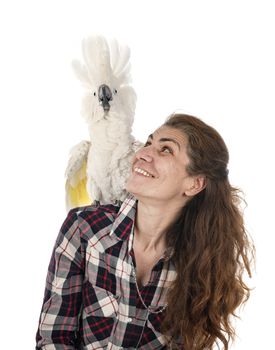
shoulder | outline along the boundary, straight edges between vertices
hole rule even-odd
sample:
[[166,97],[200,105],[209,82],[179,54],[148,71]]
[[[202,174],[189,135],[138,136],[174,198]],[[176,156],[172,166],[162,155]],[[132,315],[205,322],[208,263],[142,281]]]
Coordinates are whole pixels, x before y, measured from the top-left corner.
[[117,216],[119,211],[120,207],[112,204],[105,205],[99,205],[101,206],[91,205],[82,207],[78,207],[73,209],[69,211],[67,218],[68,222],[72,221],[77,222],[78,226],[80,230],[83,235],[87,236],[88,239],[90,235],[97,234],[111,227]]

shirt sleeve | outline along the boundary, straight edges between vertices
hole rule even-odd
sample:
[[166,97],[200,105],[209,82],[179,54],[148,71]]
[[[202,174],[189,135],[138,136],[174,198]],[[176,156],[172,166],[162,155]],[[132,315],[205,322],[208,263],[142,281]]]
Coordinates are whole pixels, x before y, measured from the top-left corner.
[[82,255],[80,230],[79,229],[77,212],[74,208],[68,214],[61,228],[54,247],[47,274],[46,285],[43,303],[39,321],[39,325],[36,337],[36,350],[66,350],[70,350],[77,349],[78,333],[78,324],[80,315],[82,308],[82,286],[84,266],[84,260]]

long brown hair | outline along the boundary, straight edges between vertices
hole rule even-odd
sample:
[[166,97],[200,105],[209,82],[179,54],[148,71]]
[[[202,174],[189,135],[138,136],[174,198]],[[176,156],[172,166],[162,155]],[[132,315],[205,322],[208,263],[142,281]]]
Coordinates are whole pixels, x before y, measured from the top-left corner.
[[175,339],[180,339],[183,350],[196,350],[213,349],[214,343],[221,342],[226,350],[230,340],[234,338],[235,332],[231,322],[232,315],[235,315],[236,308],[246,301],[249,297],[250,290],[244,282],[243,277],[244,269],[251,277],[251,265],[254,255],[254,247],[246,232],[241,208],[242,198],[238,189],[231,186],[229,182],[227,169],[229,157],[227,148],[223,140],[216,130],[195,117],[182,114],[174,114],[168,118],[164,125],[181,130],[188,140],[187,152],[190,162],[186,170],[191,175],[203,175],[206,179],[206,187],[185,205],[177,219],[169,228],[167,234],[167,243],[174,251],[172,258],[177,272],[177,277],[168,294],[168,305],[162,325],[163,332],[170,341],[171,348],[176,348]]

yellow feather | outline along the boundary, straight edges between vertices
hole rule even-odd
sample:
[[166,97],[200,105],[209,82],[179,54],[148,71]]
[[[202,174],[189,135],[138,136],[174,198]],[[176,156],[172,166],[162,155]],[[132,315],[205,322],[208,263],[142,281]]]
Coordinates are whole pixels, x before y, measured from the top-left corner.
[[81,206],[90,205],[92,201],[89,196],[86,187],[87,182],[86,171],[87,165],[84,161],[82,166],[79,170],[72,178],[67,180],[66,185],[67,203],[70,208],[78,207]]

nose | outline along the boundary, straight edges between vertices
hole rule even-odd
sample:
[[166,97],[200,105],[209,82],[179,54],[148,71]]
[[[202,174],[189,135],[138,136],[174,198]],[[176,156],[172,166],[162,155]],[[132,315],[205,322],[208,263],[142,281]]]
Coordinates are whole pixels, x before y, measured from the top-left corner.
[[147,162],[152,162],[153,158],[153,151],[152,146],[145,146],[147,147],[143,147],[136,152],[136,155],[137,159],[146,161]]

